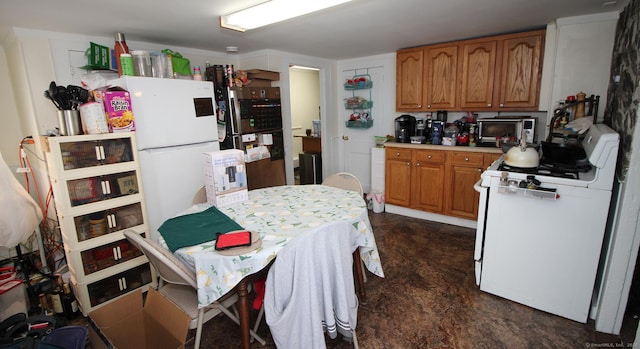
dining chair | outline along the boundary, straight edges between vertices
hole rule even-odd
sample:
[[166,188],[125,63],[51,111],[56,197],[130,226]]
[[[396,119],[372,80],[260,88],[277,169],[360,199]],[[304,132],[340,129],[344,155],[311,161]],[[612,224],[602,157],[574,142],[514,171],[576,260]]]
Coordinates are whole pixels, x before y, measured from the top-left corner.
[[340,172],[331,175],[325,179],[321,184],[324,185],[358,192],[363,197],[363,191],[362,186],[360,182],[356,176],[350,173],[346,172]]
[[355,349],[359,348],[356,331],[359,301],[354,286],[352,249],[357,239],[356,233],[350,234],[350,223],[341,221],[319,227],[291,241],[278,253],[274,263],[268,271],[265,293],[265,316],[276,347],[289,348],[326,348],[325,335],[332,339],[336,339],[340,335],[352,343]]
[[[192,202],[195,206],[197,204],[206,203],[207,202],[206,193],[206,187],[202,185],[194,195]],[[264,315],[264,308],[263,304],[260,308],[256,321],[254,325],[253,330],[255,332],[257,332],[261,322]]]
[[[197,286],[195,273],[189,269],[167,249],[131,230],[126,230],[123,235],[146,256],[162,278],[157,290],[174,303],[192,318],[189,329],[196,329],[194,349],[200,348],[203,324],[222,313],[239,325],[239,321],[235,307],[238,297],[235,292],[230,292],[215,302],[204,308],[198,308]],[[251,329],[250,335],[264,346],[266,342]],[[233,308],[233,313],[228,309]]]
[[[346,172],[340,172],[331,175],[325,179],[321,184],[324,185],[338,188],[342,189],[355,191],[359,193],[362,198],[363,196],[363,191],[361,183],[356,176],[350,173]],[[364,284],[367,280],[364,264],[359,257],[359,247],[354,252],[354,260],[360,260],[361,264],[360,271],[356,270],[358,281],[360,287],[364,287],[363,283]],[[362,299],[363,304],[366,303],[364,299]]]
[[206,187],[204,186],[198,189],[198,190],[194,195],[192,202],[194,204],[206,203],[207,202],[206,191]]

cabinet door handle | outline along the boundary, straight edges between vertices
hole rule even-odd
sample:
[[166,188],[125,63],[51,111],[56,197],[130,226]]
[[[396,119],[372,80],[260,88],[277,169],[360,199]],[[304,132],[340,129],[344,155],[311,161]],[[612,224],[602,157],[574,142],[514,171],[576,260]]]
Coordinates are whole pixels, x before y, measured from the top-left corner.
[[120,291],[124,291],[127,287],[126,283],[126,279],[123,277],[119,279],[118,280]]
[[463,159],[467,162],[469,161],[469,158],[467,158]]
[[490,103],[486,105],[488,106],[486,107],[490,107],[493,105]]
[[122,257],[120,247],[118,246],[119,247],[115,247],[111,250],[113,250],[113,256],[115,261],[117,261],[121,259]]
[[431,105],[429,104],[428,103],[427,108],[431,108]]
[[406,165],[409,166],[410,166],[410,162],[407,162]]
[[111,193],[109,181],[101,181],[102,191],[104,195],[110,195]]
[[432,155],[428,155],[427,157],[428,159],[432,159]]
[[108,215],[107,216],[108,227],[110,228],[115,228],[117,224],[116,223],[116,218],[114,214],[110,214]]
[[420,167],[420,163],[419,162],[415,164],[417,165],[415,166]]
[[399,157],[400,155],[399,151],[398,153],[397,151],[396,156]]
[[422,107],[421,104],[418,104],[417,107],[420,108]]
[[504,107],[504,104],[502,103],[501,102],[499,106],[501,107]]
[[99,146],[95,146],[96,155],[96,159],[99,161],[106,159],[104,151],[104,147],[101,145],[97,145]]
[[482,168],[478,168],[478,172],[481,173],[482,173]]

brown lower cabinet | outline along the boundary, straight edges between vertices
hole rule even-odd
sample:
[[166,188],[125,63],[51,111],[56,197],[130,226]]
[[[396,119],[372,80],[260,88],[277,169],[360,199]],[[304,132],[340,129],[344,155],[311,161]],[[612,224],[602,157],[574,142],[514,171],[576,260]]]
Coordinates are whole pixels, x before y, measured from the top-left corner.
[[477,219],[478,201],[478,194],[473,187],[483,171],[496,159],[501,155],[500,150],[490,149],[483,151],[476,148],[469,148],[434,146],[429,146],[405,148],[401,146],[397,147],[388,144],[385,150],[385,197],[387,203],[414,209],[473,220]]

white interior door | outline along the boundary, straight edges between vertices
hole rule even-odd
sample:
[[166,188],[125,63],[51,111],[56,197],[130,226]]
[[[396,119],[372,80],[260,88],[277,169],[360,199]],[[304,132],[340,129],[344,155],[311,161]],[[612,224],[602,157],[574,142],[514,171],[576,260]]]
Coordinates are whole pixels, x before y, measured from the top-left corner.
[[[384,123],[383,110],[383,106],[385,99],[382,94],[384,84],[389,83],[385,81],[385,76],[383,67],[371,67],[373,68],[351,69],[342,71],[342,83],[356,75],[368,74],[373,84],[371,90],[355,90],[356,95],[369,99],[374,102],[372,108],[368,111],[373,121],[373,126],[370,128],[350,128],[346,126],[346,122],[353,111],[344,107],[340,108],[343,114],[339,116],[341,120],[343,158],[344,162],[343,165],[344,171],[352,173],[360,180],[365,192],[371,191],[371,150],[375,145],[374,136],[386,134],[380,130],[386,129],[375,122]],[[342,95],[344,99],[352,97],[355,91],[342,89]]]

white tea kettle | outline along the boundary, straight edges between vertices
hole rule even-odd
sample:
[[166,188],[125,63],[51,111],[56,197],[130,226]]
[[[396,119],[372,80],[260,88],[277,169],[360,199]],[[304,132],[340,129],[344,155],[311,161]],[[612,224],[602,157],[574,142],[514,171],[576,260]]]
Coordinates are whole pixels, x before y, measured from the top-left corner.
[[509,166],[521,168],[537,168],[539,165],[541,154],[534,148],[527,145],[525,136],[522,136],[520,142],[519,146],[514,146],[509,149],[505,155],[504,163]]

